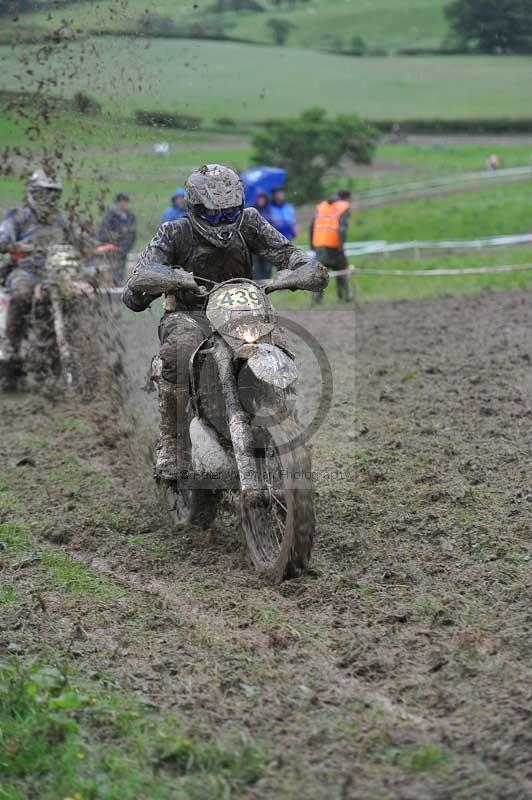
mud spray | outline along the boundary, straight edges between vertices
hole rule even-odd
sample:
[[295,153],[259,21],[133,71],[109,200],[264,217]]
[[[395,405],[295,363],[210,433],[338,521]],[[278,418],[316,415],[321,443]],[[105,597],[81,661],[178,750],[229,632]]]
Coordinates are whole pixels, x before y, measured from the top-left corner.
[[[23,27],[14,37],[13,46],[18,54],[19,86],[16,91],[2,93],[0,101],[7,115],[17,120],[22,132],[20,144],[4,148],[0,154],[0,174],[20,179],[22,201],[25,181],[37,167],[42,167],[49,175],[67,183],[62,206],[72,224],[84,237],[79,243],[79,250],[86,256],[87,239],[95,236],[97,221],[104,211],[107,189],[106,175],[84,156],[83,140],[93,125],[93,115],[113,121],[94,98],[81,92],[72,95],[72,81],[84,73],[86,60],[89,55],[97,62],[107,43],[83,34],[62,8],[49,16],[56,19],[56,28],[35,37]],[[143,390],[151,353],[156,348],[156,322],[152,311],[151,319],[139,327],[129,324],[119,298],[102,295],[92,305],[90,314],[77,318],[75,336],[79,359],[92,363],[93,387],[81,399],[105,403],[109,407],[108,432],[114,424],[135,432],[135,450],[140,463],[151,464],[156,423],[156,406]],[[103,24],[120,14],[126,24],[136,17],[124,0],[99,9]],[[132,57],[127,80],[121,81],[121,91],[127,86],[132,93],[140,83],[146,85],[140,60]],[[108,90],[106,77],[98,69],[86,79],[93,91],[104,93]],[[132,37],[124,40],[124,48],[132,47],[139,53],[139,40]],[[50,400],[56,390],[45,385],[45,394]],[[146,343],[139,353],[138,342]],[[34,78],[38,66],[39,79]]]

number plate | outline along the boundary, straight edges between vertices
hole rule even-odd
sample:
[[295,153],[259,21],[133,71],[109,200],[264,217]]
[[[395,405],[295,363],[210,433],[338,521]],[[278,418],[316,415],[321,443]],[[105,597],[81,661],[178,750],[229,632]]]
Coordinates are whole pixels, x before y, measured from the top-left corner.
[[238,286],[238,287],[223,288],[216,296],[216,307],[225,310],[249,310],[261,308],[262,304],[259,292],[253,287],[246,287]]

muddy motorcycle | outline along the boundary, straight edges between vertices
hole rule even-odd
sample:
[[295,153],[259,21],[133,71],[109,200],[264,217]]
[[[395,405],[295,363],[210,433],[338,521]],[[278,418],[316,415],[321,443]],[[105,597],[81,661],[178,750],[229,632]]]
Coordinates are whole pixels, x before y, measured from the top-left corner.
[[[76,249],[68,245],[56,245],[48,248],[42,279],[34,289],[26,334],[21,346],[19,360],[5,370],[4,384],[10,386],[23,377],[38,383],[51,376],[60,377],[65,393],[75,393],[80,387],[79,355],[73,340],[79,338],[79,317],[88,300],[94,296],[94,287],[81,274],[81,261]],[[18,257],[27,257],[28,250]]]
[[[195,351],[190,360],[189,371],[190,394],[189,421],[191,472],[188,478],[166,484],[165,489],[175,524],[180,527],[193,524],[209,527],[216,517],[222,496],[228,491],[238,494],[241,524],[251,560],[257,570],[276,582],[301,575],[309,564],[315,527],[310,453],[299,430],[295,408],[295,388],[298,370],[294,358],[282,342],[275,312],[263,287],[250,280],[237,278],[219,284],[205,293],[205,313],[212,332]],[[284,285],[269,286],[270,291],[279,288],[313,288],[311,279],[297,269],[298,275],[286,276]],[[167,295],[166,303],[171,305],[173,299]]]

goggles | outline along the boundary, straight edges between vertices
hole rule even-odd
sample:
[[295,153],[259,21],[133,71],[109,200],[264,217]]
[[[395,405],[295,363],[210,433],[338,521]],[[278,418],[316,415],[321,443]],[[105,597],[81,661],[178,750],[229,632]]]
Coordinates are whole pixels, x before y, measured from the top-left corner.
[[217,226],[225,223],[230,224],[236,223],[242,215],[242,206],[233,207],[217,210],[208,209],[204,206],[202,204],[194,206],[194,212],[198,217],[212,226]]
[[38,201],[50,201],[54,202],[58,201],[61,195],[61,190],[42,187],[31,187],[30,185],[29,190],[33,198]]

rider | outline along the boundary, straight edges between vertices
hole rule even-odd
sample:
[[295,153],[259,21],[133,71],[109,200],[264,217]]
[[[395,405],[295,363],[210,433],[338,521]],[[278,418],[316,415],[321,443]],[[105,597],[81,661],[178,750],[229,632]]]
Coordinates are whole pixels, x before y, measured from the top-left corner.
[[[255,208],[244,208],[243,183],[233,170],[224,166],[213,164],[202,166],[191,174],[185,185],[188,211],[187,217],[163,225],[140,256],[139,261],[123,292],[123,302],[134,311],[144,311],[156,297],[164,293],[176,294],[174,308],[167,300],[166,309],[159,326],[161,373],[158,379],[160,418],[160,429],[155,476],[167,480],[173,480],[188,467],[189,450],[187,424],[188,384],[188,364],[191,354],[211,331],[203,309],[205,288],[197,283],[195,279],[218,283],[233,278],[251,278],[252,255],[262,256],[281,270],[276,277],[276,283],[282,284],[288,271],[302,267],[313,267],[317,288],[326,285],[328,278],[325,268],[301,250],[296,248],[264,219]],[[154,287],[146,292],[147,284]]]
[[0,253],[12,253],[7,271],[6,284],[10,297],[6,326],[7,345],[1,357],[6,363],[8,372],[13,371],[19,359],[20,346],[24,337],[31,308],[34,289],[41,280],[46,259],[47,248],[54,244],[74,244],[72,228],[69,224],[66,217],[58,208],[63,188],[61,182],[52,178],[42,169],[36,169],[27,183],[25,204],[21,207],[8,211],[0,225]]

